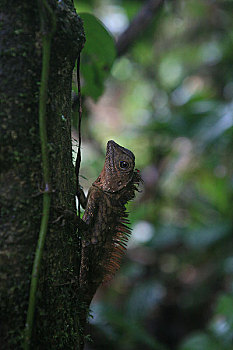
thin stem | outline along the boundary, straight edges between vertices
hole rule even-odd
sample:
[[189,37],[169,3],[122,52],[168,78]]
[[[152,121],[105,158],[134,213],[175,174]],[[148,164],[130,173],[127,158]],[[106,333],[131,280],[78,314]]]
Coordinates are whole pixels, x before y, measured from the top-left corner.
[[42,0],[44,6],[51,16],[52,29],[48,34],[44,30],[45,20],[43,11],[39,2],[39,7],[41,18],[41,29],[43,37],[43,49],[42,64],[41,81],[39,99],[39,128],[41,144],[42,166],[44,185],[45,186],[43,196],[43,209],[40,230],[35,255],[32,272],[28,307],[26,325],[25,327],[24,350],[29,350],[31,345],[31,341],[36,301],[36,297],[39,277],[40,268],[43,251],[48,225],[50,209],[51,195],[51,190],[50,188],[51,184],[48,152],[47,137],[46,108],[48,89],[49,67],[51,48],[51,41],[56,28],[56,18],[50,7],[46,1]]
[[77,76],[78,92],[79,108],[78,112],[79,116],[78,133],[79,142],[77,155],[76,160],[75,170],[76,176],[77,186],[76,184],[77,189],[78,199],[79,199],[78,204],[78,215],[80,219],[80,199],[79,192],[80,188],[79,181],[79,172],[81,161],[81,131],[82,111],[82,107],[81,92],[80,73],[80,54],[79,54],[77,62]]
[[25,329],[24,350],[29,350],[31,345],[31,340],[33,328],[35,308],[36,302],[36,296],[39,276],[40,266],[43,250],[48,224],[50,204],[51,199],[49,192],[43,194],[43,213],[37,245],[33,266],[31,280],[28,309]]

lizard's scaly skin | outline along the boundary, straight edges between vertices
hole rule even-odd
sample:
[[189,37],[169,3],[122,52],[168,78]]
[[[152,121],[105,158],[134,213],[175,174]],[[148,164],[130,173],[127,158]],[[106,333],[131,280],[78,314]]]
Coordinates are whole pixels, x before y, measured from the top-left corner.
[[104,167],[100,175],[92,185],[89,190],[87,201],[87,206],[82,220],[87,224],[88,229],[84,234],[82,242],[82,251],[80,275],[80,291],[87,307],[88,307],[98,287],[101,283],[109,280],[119,267],[121,257],[125,250],[130,233],[130,229],[125,225],[129,223],[125,205],[128,201],[133,199],[137,190],[137,185],[142,181],[138,171],[134,171],[135,162],[135,158],[132,152],[120,146],[113,141],[109,141],[107,145],[107,149]]

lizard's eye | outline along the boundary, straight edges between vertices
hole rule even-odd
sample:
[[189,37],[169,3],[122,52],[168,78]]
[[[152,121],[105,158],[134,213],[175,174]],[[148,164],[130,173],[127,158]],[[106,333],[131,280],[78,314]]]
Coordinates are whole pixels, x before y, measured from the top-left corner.
[[128,169],[129,167],[129,163],[125,161],[120,161],[120,167],[123,169]]

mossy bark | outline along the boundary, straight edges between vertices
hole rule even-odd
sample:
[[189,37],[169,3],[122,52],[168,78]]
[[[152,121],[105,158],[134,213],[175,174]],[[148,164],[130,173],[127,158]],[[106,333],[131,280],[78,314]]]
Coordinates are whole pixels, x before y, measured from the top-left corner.
[[[1,170],[0,183],[0,204],[1,208],[0,231],[0,349],[20,349],[22,345],[29,295],[30,279],[42,212],[42,196],[39,191],[43,189],[40,140],[38,126],[38,99],[41,69],[42,47],[39,12],[37,3],[29,0],[12,2],[0,0],[0,45],[1,49],[0,84],[0,111],[1,145],[0,166]],[[74,9],[71,0],[65,0],[58,2],[51,0],[50,4],[56,16],[57,28],[52,44],[47,111],[49,157],[52,182],[52,207],[48,233],[47,233],[38,288],[32,347],[34,349],[78,349],[83,340],[81,331],[78,326],[78,318],[79,308],[77,291],[79,256],[79,240],[76,229],[72,223],[65,221],[56,221],[57,215],[54,208],[63,207],[74,210],[75,206],[75,179],[72,161],[71,136],[71,95],[72,73],[75,62],[84,42],[84,37],[82,24]]]

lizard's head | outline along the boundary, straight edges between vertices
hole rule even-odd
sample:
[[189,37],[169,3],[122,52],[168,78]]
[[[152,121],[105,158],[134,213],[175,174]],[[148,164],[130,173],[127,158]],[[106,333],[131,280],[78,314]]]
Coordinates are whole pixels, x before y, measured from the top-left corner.
[[134,174],[135,158],[134,154],[129,150],[119,145],[112,140],[110,140],[107,144],[106,156],[105,161],[104,167],[100,175],[94,183],[94,185],[102,189],[103,191],[113,193],[118,191],[125,187],[131,180]]

